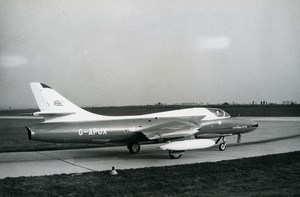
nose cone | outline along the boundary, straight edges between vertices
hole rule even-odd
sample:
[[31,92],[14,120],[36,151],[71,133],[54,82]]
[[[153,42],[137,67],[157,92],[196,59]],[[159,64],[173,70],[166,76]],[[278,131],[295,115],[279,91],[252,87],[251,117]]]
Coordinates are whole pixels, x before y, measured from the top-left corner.
[[258,128],[257,127],[259,126],[257,122],[252,121],[252,127]]
[[258,123],[254,121],[248,120],[248,127],[250,131],[252,131],[256,129],[257,127],[258,129]]
[[235,131],[236,132],[241,133],[245,133],[255,130],[257,127],[258,129],[258,123],[251,120],[244,119],[242,118],[238,118],[234,117],[233,119],[232,117],[232,123],[233,127],[232,127]]
[[251,127],[257,128],[258,127],[258,123],[257,123],[253,121],[251,121],[252,123]]

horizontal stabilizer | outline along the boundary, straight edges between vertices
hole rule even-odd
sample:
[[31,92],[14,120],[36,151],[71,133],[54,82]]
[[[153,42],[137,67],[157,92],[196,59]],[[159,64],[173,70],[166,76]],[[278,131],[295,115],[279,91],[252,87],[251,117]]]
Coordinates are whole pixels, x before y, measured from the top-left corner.
[[176,141],[165,144],[159,147],[163,150],[180,151],[187,150],[202,149],[210,147],[214,145],[215,145],[215,141],[208,139],[194,139],[192,140]]
[[52,111],[48,112],[44,111],[42,112],[34,112],[33,115],[36,116],[63,116],[73,114],[75,114],[75,112],[58,112]]

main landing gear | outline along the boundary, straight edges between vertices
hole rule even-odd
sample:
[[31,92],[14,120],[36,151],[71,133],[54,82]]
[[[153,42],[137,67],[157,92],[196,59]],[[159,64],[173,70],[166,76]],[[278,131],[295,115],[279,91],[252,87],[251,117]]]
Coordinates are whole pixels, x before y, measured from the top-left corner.
[[179,159],[182,155],[184,152],[185,151],[173,151],[169,150],[169,155],[171,159]]
[[237,135],[237,143],[240,143],[241,142],[241,138],[242,134],[240,133],[238,134]]
[[[140,150],[140,145],[137,143],[129,143],[127,146],[127,147],[131,153],[135,154],[139,152]],[[182,155],[185,152],[183,151],[173,151],[169,150],[169,155],[171,159],[179,159]]]
[[221,151],[225,151],[226,149],[227,142],[226,141],[224,136],[222,137],[220,137],[216,142],[217,145],[219,141],[222,140],[222,142],[219,146],[219,150]]
[[140,145],[137,143],[129,143],[127,146],[127,147],[131,153],[138,153],[140,150]]

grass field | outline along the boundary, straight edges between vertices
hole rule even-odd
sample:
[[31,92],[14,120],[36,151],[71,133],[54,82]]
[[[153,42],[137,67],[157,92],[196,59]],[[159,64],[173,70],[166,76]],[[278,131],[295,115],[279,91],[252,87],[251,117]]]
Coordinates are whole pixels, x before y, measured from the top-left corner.
[[91,172],[79,174],[67,174],[47,176],[11,178],[0,179],[0,196],[300,196],[300,152],[294,152],[284,154],[264,156],[260,157],[210,163],[192,164],[175,166],[122,170],[118,170],[119,175],[115,176],[108,175],[109,171],[97,172]]

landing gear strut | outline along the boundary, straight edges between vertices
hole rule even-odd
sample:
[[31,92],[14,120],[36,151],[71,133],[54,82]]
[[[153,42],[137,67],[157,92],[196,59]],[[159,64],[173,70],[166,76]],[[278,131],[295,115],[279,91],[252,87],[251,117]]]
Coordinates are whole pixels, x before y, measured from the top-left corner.
[[140,150],[140,145],[137,143],[131,143],[127,145],[127,147],[131,153],[138,153]]
[[219,150],[222,151],[224,151],[226,148],[227,143],[225,139],[225,137],[221,137],[216,141],[216,145],[221,139],[222,141],[222,142],[219,146]]
[[237,139],[237,143],[240,143],[241,142],[241,138],[242,134],[240,133],[236,136],[238,136]]
[[179,159],[182,155],[184,152],[185,151],[173,151],[169,150],[169,155],[171,159]]

